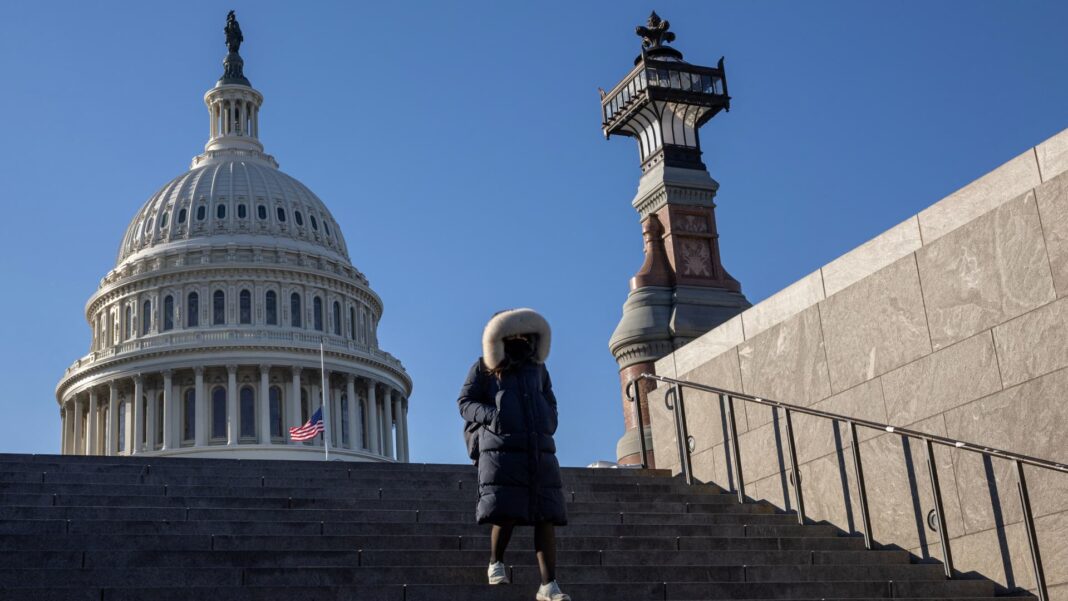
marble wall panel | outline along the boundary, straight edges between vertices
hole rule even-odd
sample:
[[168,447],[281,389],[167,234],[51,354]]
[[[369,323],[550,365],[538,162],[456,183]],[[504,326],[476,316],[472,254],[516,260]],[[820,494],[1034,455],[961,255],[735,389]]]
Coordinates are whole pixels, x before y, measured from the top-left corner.
[[1063,173],[1036,188],[1036,198],[1043,229],[1046,247],[1058,296],[1068,295],[1068,173]]
[[[931,348],[914,256],[909,256],[832,296],[819,304],[831,386],[833,392],[839,392],[871,379],[930,352]],[[743,381],[747,383],[743,364]]]
[[[1068,370],[1060,370],[949,411],[944,415],[949,437],[961,440],[980,443],[1054,461],[1068,462],[1068,405],[1063,400],[1068,397]],[[965,526],[968,532],[975,532],[1019,521],[1022,516],[1019,505],[1015,469],[1011,462],[993,459],[985,462],[977,453],[958,451],[954,453],[955,469],[963,507]],[[1033,510],[1037,516],[1068,510],[1068,476],[1028,467],[1028,480]]]
[[934,242],[916,252],[933,349],[942,348],[1052,301],[1055,294],[1034,193],[1028,192]]
[[1049,585],[1068,583],[1068,511],[1036,518],[1035,525],[1038,536],[1039,546],[1041,550],[1047,583]]
[[821,268],[826,296],[832,295],[879,270],[910,254],[922,246],[918,218],[913,216]]
[[740,314],[746,339],[750,339],[771,327],[796,315],[825,298],[822,271],[816,271],[790,285]]
[[814,522],[825,521],[831,523],[850,533],[861,533],[861,517],[858,492],[851,452],[848,448],[801,465],[802,489],[805,500],[807,518]]
[[1002,389],[991,331],[985,331],[977,335],[919,359],[886,374],[882,378],[888,421],[893,425],[910,424],[998,391]]
[[707,449],[703,451],[695,453],[691,456],[691,463],[695,480],[704,483],[713,483],[722,486],[724,485],[716,479],[716,461],[715,454],[713,449]]
[[777,420],[752,429],[747,433],[739,435],[739,450],[745,483],[754,482],[783,471],[788,465],[789,460],[786,454],[786,440],[784,431]]
[[746,493],[748,497],[766,501],[781,509],[788,511],[794,511],[793,494],[788,481],[776,475],[746,484]]
[[[687,421],[687,428],[695,443],[695,452],[704,450],[723,441],[728,430],[726,416],[719,395],[688,388],[683,388],[683,395]],[[732,349],[682,375],[680,379],[686,380],[734,391],[741,391],[741,378],[737,350]],[[736,426],[740,434],[746,432],[748,427],[744,411],[737,411]]]
[[924,244],[928,244],[1010,200],[1032,189],[1040,183],[1038,164],[1033,148],[1028,150],[919,213],[919,220]]
[[[848,449],[850,437],[848,426],[843,422],[835,422],[819,417],[796,414],[793,418],[797,452],[799,462],[804,463],[844,448]],[[815,409],[887,424],[887,416],[880,379],[873,379],[814,404],[811,408]],[[863,441],[879,435],[879,431],[867,428],[858,428],[858,438]]]
[[657,374],[674,377],[678,374],[686,373],[698,367],[705,362],[735,347],[744,341],[741,316],[739,315],[723,323],[712,330],[655,362]]
[[[830,395],[830,389],[820,327],[820,317],[816,307],[812,307],[748,340],[739,347],[743,392],[755,396],[772,399],[792,404],[809,405]],[[767,411],[760,411],[756,415],[750,414],[749,428],[768,422]]]
[[1004,386],[1011,386],[1068,366],[1068,299],[1061,299],[1030,312],[997,327],[993,330]]
[[1068,129],[1056,134],[1035,147],[1035,151],[1041,176],[1043,182],[1048,182],[1068,170]]
[[667,386],[660,386],[648,394],[648,404],[652,431],[653,447],[657,468],[679,471],[679,464],[675,435],[674,418],[672,412],[665,407],[663,400],[667,390]]
[[1003,528],[993,528],[979,532],[958,537],[950,542],[955,564],[964,572],[977,574],[996,582],[1003,593],[1033,588],[1035,581],[1030,558],[1026,534],[1021,524],[1017,523]]
[[[884,544],[894,544],[903,548],[923,548],[939,541],[938,534],[928,527],[928,514],[934,507],[934,503],[924,444],[919,441],[888,434],[860,444],[875,539]],[[951,537],[965,533],[954,478],[952,454],[947,449],[936,447],[935,452],[948,530]],[[920,431],[943,435],[945,429],[940,416],[911,426]]]

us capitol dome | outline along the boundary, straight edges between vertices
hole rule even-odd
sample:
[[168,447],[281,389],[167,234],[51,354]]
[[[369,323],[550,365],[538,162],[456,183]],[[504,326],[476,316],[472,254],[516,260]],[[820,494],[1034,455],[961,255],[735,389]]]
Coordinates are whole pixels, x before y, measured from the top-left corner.
[[[90,352],[67,368],[55,391],[62,418],[63,454],[303,459],[321,459],[328,441],[331,460],[408,461],[407,411],[412,382],[399,361],[379,348],[376,334],[383,309],[382,301],[350,259],[342,231],[324,203],[298,180],[282,172],[259,140],[259,118],[263,97],[243,75],[240,27],[231,11],[225,28],[228,50],[222,78],[203,97],[209,113],[210,135],[203,153],[193,158],[190,170],[167,182],[137,211],[120,243],[117,262],[85,305],[85,314],[92,331]],[[320,406],[325,398],[328,430],[312,441],[291,441],[288,428],[303,425]]]

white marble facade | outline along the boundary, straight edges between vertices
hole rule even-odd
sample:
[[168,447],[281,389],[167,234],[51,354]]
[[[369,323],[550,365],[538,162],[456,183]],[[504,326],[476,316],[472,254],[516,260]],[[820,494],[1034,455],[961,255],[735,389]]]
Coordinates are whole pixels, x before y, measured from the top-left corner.
[[[376,334],[383,307],[364,275],[352,265],[341,230],[324,204],[307,187],[279,170],[258,139],[262,95],[251,86],[221,81],[204,95],[210,116],[209,141],[189,170],[162,187],[136,214],[122,240],[116,267],[107,274],[85,307],[92,334],[90,352],[67,369],[55,391],[62,419],[62,453],[71,454],[123,455],[140,454],[249,458],[321,458],[325,440],[300,443],[289,440],[288,427],[302,425],[325,397],[331,460],[408,461],[407,418],[411,381],[400,362],[379,348]],[[319,365],[322,343],[325,371]]]

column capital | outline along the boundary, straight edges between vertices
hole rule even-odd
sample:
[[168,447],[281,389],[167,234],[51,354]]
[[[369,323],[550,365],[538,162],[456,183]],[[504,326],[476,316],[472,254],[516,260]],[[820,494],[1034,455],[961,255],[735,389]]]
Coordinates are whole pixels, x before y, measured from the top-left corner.
[[134,382],[135,384],[139,385],[143,383],[143,375],[140,373],[135,373],[131,378]]
[[114,394],[118,392],[118,386],[115,380],[111,380],[107,384],[109,388],[109,393]]
[[234,375],[232,374],[236,374],[238,367],[238,365],[234,364],[227,364],[226,368],[229,374]]
[[346,384],[354,384],[356,378],[355,374],[350,373],[346,373],[345,376],[346,380]]
[[169,369],[165,369],[167,370],[163,370],[159,373],[161,373],[165,379],[170,380],[173,375],[173,370]]
[[262,373],[267,372],[273,367],[269,364],[260,364],[258,367],[260,372]]
[[205,368],[202,366],[198,366],[194,367],[194,372],[196,376],[203,376],[203,375]]
[[291,368],[292,374],[295,378],[300,376],[303,369],[302,367],[298,366],[294,366]]

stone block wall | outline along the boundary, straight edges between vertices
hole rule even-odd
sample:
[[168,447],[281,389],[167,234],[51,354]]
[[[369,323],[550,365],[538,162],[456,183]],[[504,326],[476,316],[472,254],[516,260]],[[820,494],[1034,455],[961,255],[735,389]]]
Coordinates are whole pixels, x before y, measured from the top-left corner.
[[[657,372],[748,394],[913,429],[1068,463],[1068,133],[1067,129],[657,362]],[[1012,464],[944,447],[935,447],[952,553],[957,571],[979,573],[1011,589],[1033,589],[1034,580]],[[924,445],[888,433],[859,429],[874,537],[881,544],[906,548],[920,558],[942,558],[938,534],[927,523],[933,503]],[[798,414],[794,422],[807,514],[859,533],[860,513],[847,426]],[[784,423],[769,407],[735,401],[746,493],[793,510]],[[1028,478],[1051,599],[1068,599],[1068,476],[1029,467]],[[693,464],[697,479],[734,488],[724,411],[717,396],[690,391],[685,398],[689,430],[694,439]],[[649,398],[657,466],[679,470],[673,415],[664,407],[662,386]]]

